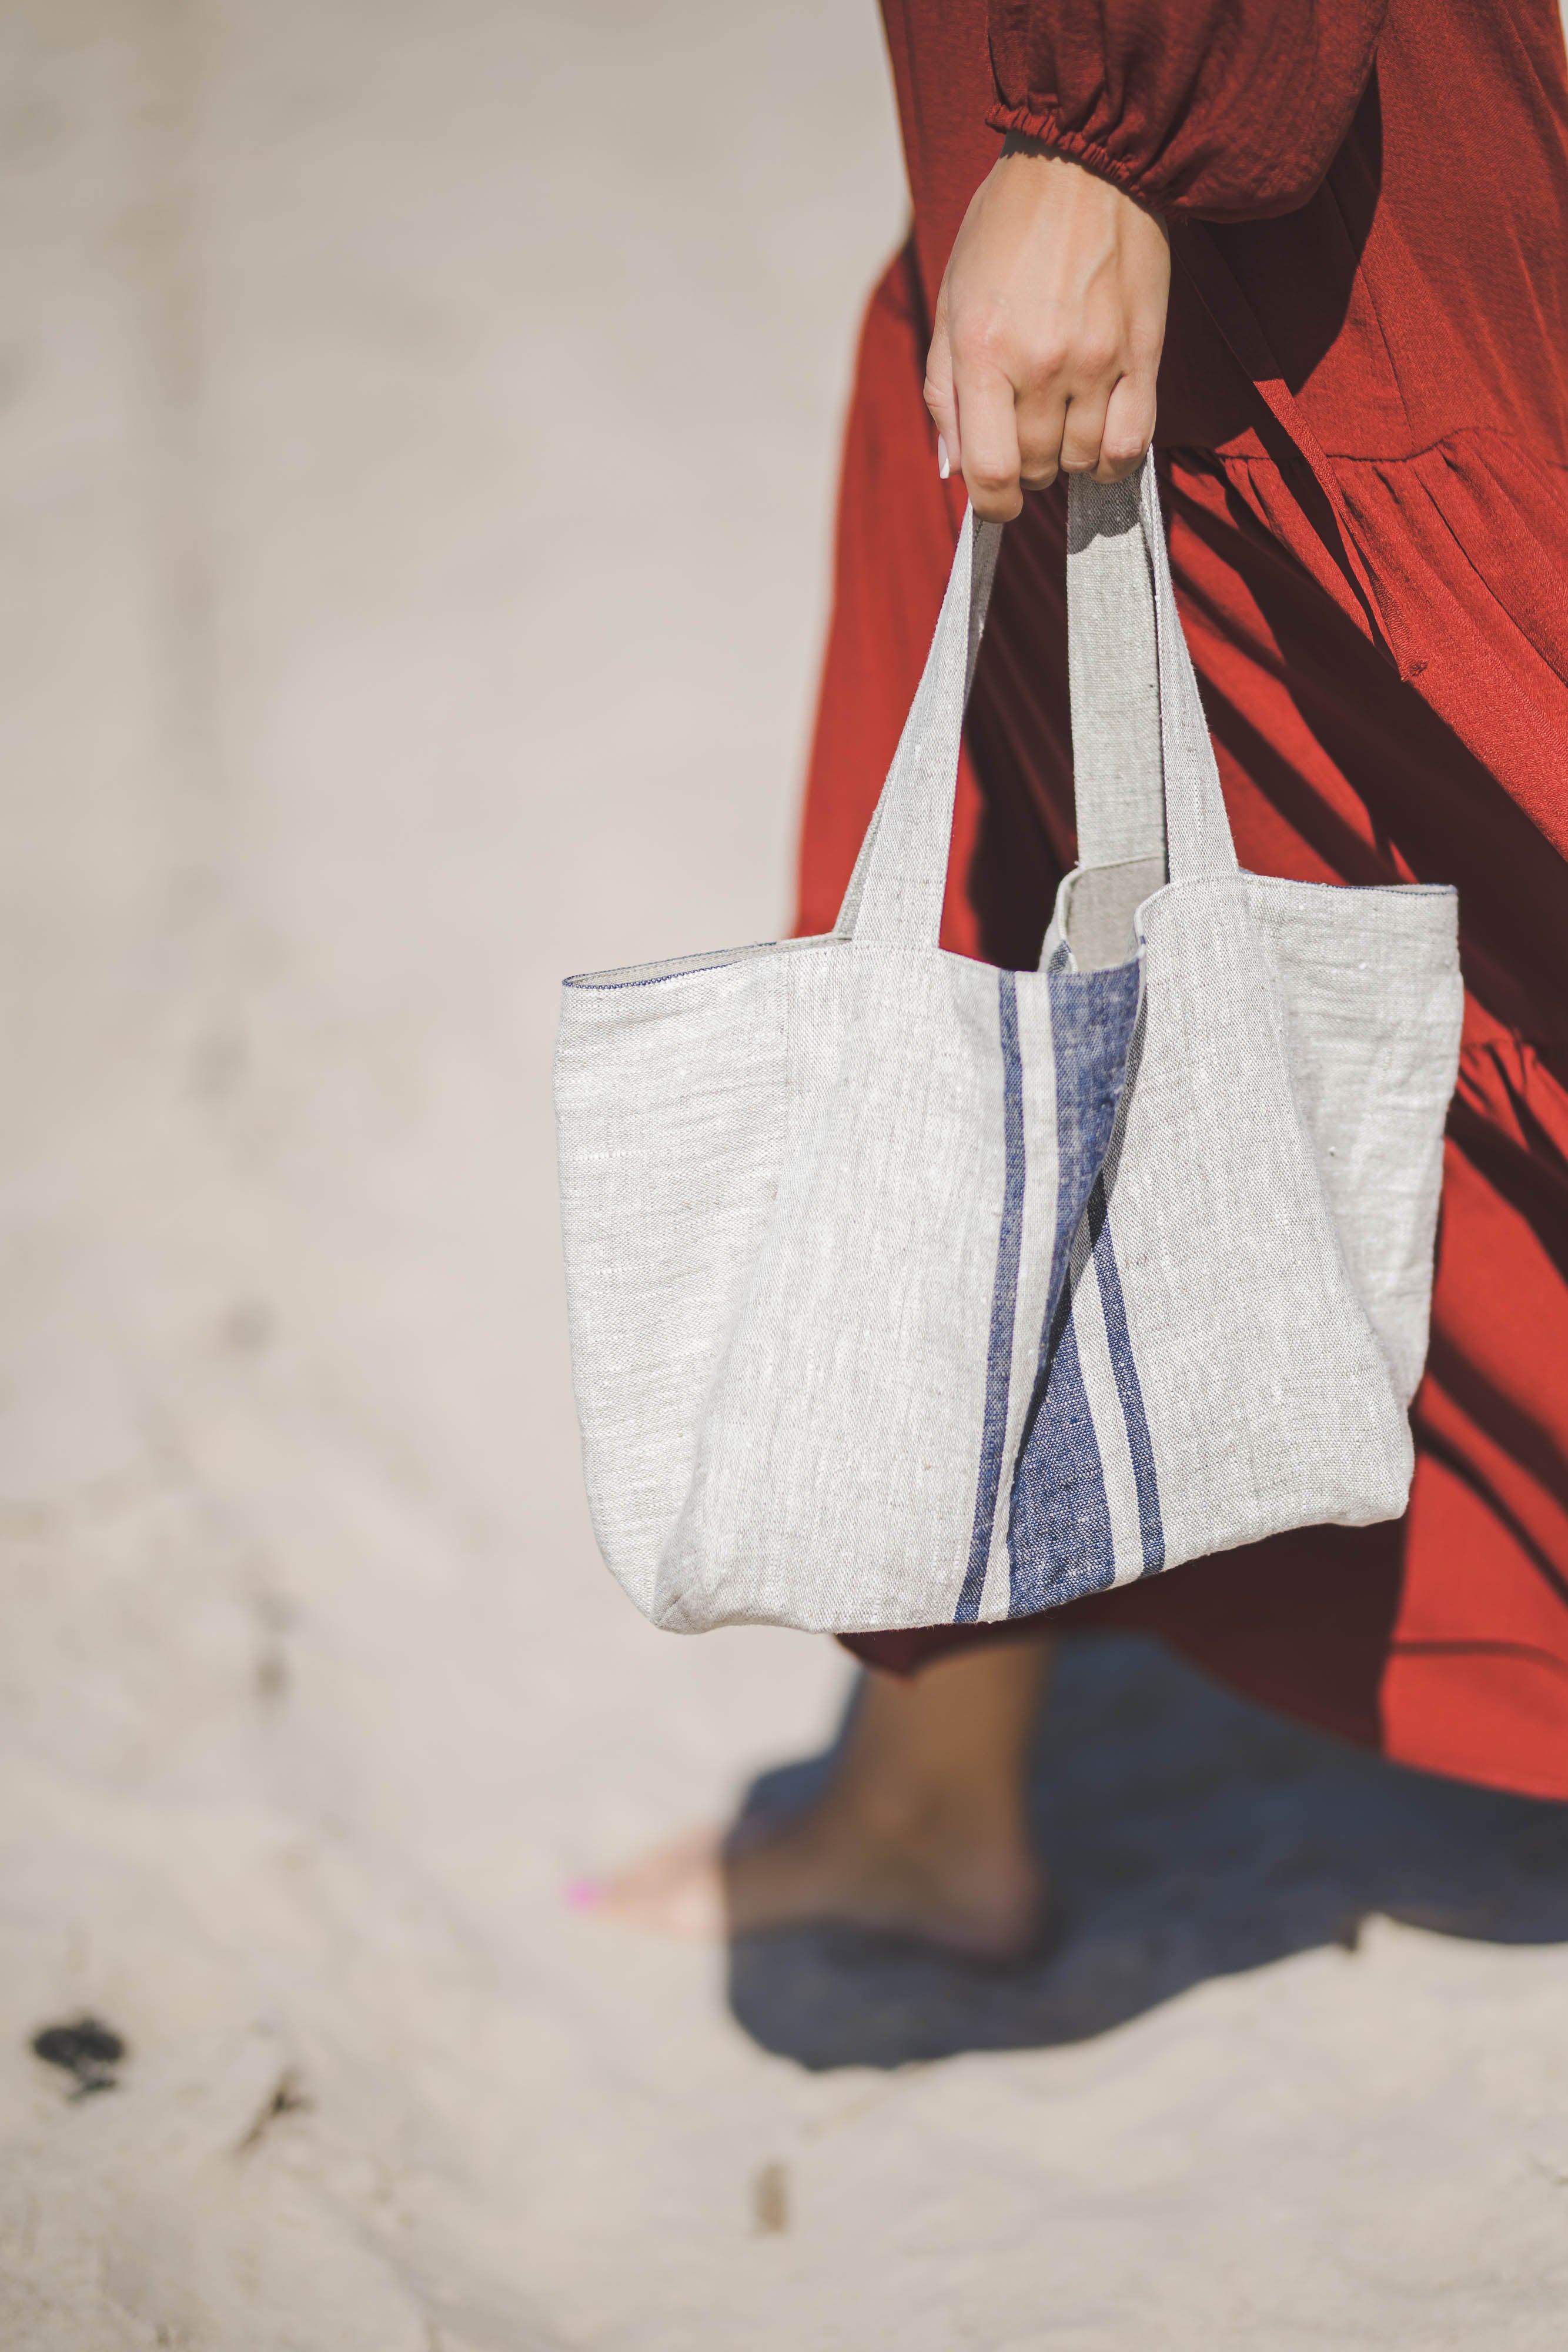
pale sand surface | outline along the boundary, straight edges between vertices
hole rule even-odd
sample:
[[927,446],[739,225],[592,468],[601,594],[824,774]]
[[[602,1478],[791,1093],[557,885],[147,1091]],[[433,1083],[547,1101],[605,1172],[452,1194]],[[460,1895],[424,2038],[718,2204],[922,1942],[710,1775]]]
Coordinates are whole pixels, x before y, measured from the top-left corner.
[[[830,1645],[762,1632],[681,1643],[645,1629],[598,1567],[580,1496],[563,1338],[546,1079],[562,971],[768,934],[779,927],[825,586],[834,442],[859,296],[902,214],[892,124],[870,0],[727,8],[714,0],[5,0],[0,10],[0,741],[5,765],[0,1312],[0,2343],[19,2352],[554,2352],[1377,2347],[1557,2347],[1568,2294],[1568,1829],[1557,1811],[1387,1773],[1236,1706],[1132,1644],[1079,1649],[1041,1761],[1042,1832],[1063,1886],[1060,1944],[1030,1971],[988,1979],[845,1937],[799,1936],[725,1958],[618,1937],[568,1911],[563,1884],[725,1807],[762,1767],[821,1748],[849,1685]],[[89,2011],[130,2045],[114,2090],[77,2099],[28,2040]]]

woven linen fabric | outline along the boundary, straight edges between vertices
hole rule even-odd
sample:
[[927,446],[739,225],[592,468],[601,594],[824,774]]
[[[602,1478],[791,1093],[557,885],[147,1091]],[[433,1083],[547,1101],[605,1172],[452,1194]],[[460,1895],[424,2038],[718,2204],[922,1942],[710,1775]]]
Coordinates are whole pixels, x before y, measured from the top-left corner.
[[754,1619],[842,1633],[1019,1615],[1302,1523],[1368,1524],[1403,1510],[1413,1465],[1406,1411],[1425,1355],[1444,1116],[1455,1078],[1461,1001],[1452,890],[1302,885],[1240,873],[1170,583],[1153,467],[1128,484],[1071,486],[1070,655],[1081,864],[1063,882],[1038,971],[1001,972],[937,947],[963,709],[999,534],[967,518],[925,672],[833,933],[575,978],[563,988],[556,1093],[572,1357],[591,1508],[604,1558],[646,1614],[677,1631]]

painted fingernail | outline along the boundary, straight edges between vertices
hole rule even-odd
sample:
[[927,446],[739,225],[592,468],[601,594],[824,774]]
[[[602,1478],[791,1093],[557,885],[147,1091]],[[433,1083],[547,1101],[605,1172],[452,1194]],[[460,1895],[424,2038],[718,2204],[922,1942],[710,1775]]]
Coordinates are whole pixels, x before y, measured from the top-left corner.
[[603,1888],[599,1882],[590,1879],[580,1879],[569,1883],[564,1891],[564,1900],[569,1907],[578,1910],[588,1910],[596,1907],[602,1899]]
[[939,435],[937,438],[937,446],[939,478],[945,481],[950,478],[950,463],[945,437]]

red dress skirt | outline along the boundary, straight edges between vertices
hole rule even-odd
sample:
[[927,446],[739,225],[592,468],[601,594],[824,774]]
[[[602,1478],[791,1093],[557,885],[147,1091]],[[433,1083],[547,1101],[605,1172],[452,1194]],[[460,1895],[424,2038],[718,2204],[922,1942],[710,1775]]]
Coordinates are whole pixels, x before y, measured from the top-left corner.
[[[1176,582],[1244,866],[1311,881],[1456,881],[1468,995],[1460,1082],[1449,1123],[1429,1368],[1414,1409],[1417,1466],[1406,1517],[1384,1528],[1305,1529],[1068,1606],[1042,1622],[1151,1631],[1250,1696],[1416,1765],[1532,1794],[1568,1798],[1568,71],[1552,0],[1104,0],[1104,7],[994,0],[988,55],[983,0],[887,0],[915,211],[913,237],[871,299],[846,436],[832,619],[803,828],[799,929],[830,929],[920,669],[952,555],[961,497],[940,484],[921,391],[931,299],[965,204],[995,158],[997,127],[1026,127],[1167,213],[1176,266],[1156,441]],[[949,948],[1022,969],[1035,962],[1056,883],[1073,857],[1065,651],[1063,502],[1053,490],[1009,529],[970,713],[945,925]],[[1281,129],[1260,137],[1244,38],[1215,46],[1213,16],[1255,26],[1270,58],[1332,18],[1339,42]],[[857,1654],[896,1672],[1007,1627],[854,1636]],[[1192,64],[1224,53],[1232,77]]]

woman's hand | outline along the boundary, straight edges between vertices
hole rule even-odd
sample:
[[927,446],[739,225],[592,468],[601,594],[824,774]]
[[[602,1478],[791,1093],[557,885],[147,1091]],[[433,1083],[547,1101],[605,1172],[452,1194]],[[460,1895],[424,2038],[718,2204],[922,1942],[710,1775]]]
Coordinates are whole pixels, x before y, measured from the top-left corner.
[[1022,487],[1045,488],[1061,468],[1111,482],[1133,472],[1151,443],[1169,284],[1169,250],[1164,225],[1111,184],[1026,142],[1011,140],[971,202],[942,281],[927,365],[925,397],[953,468],[961,468],[975,510],[988,520],[1009,520],[1020,512]]

